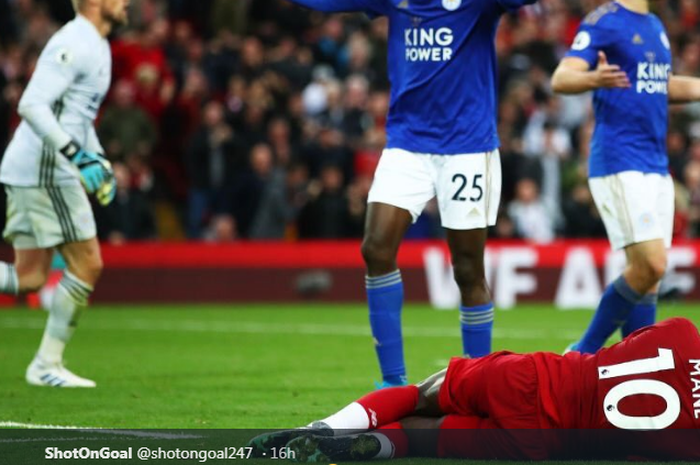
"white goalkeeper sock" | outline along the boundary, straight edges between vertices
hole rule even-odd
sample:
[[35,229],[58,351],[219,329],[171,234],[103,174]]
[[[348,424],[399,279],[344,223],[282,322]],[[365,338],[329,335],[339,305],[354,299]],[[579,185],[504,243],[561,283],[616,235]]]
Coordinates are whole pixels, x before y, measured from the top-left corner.
[[14,265],[4,262],[0,262],[0,293],[4,294],[13,295],[17,295],[19,291],[19,285],[17,273],[15,269]]
[[75,331],[80,314],[87,305],[89,296],[93,290],[91,286],[79,279],[66,270],[63,277],[56,288],[49,312],[49,317],[39,350],[37,354],[43,361],[51,364],[62,362],[65,347]]
[[345,434],[355,431],[365,431],[370,429],[370,421],[364,407],[357,402],[353,402],[338,412],[321,421],[327,425],[333,430],[344,430]]

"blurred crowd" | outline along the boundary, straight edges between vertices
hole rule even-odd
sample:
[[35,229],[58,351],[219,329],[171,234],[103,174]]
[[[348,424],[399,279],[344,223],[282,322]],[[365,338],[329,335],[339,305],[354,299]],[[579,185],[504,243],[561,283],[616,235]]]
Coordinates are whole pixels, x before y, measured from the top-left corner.
[[[303,9],[285,0],[132,0],[131,26],[111,37],[114,61],[113,86],[97,123],[99,137],[114,166],[119,188],[116,202],[96,212],[100,237],[111,242],[157,238],[168,240],[188,238],[218,241],[271,239],[350,238],[362,236],[367,194],[385,141],[385,122],[389,99],[386,65],[387,21],[354,14],[329,16]],[[602,2],[595,0],[542,0],[536,5],[504,17],[496,40],[500,64],[499,117],[504,188],[499,219],[491,237],[520,238],[545,243],[560,237],[604,237],[605,232],[587,186],[587,155],[593,124],[589,95],[562,98],[551,94],[549,77],[573,39],[582,16]],[[74,16],[69,0],[0,0],[0,152],[19,122],[15,109],[42,47],[60,25]],[[700,105],[673,106],[668,144],[671,169],[676,181],[676,236],[700,236]],[[654,7],[666,24],[675,55],[674,73],[700,76],[700,3],[696,0],[659,0]],[[442,235],[436,205],[431,205],[408,233],[411,238],[430,238]]]

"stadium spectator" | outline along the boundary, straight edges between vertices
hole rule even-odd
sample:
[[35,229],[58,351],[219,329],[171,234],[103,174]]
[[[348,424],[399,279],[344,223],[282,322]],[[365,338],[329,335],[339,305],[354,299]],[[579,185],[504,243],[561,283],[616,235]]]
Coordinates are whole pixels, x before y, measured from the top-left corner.
[[587,184],[581,183],[573,187],[570,195],[565,201],[563,208],[564,221],[565,225],[564,236],[574,238],[606,238],[604,226],[593,201],[593,198]]
[[258,205],[251,224],[249,235],[249,239],[268,240],[275,239],[280,240],[285,238],[288,224],[296,219],[298,212],[290,197],[290,183],[294,182],[291,169],[286,176],[284,169],[277,168],[272,170],[264,184]]
[[[276,164],[271,147],[265,143],[258,143],[251,148],[249,155],[249,167],[237,176],[234,183],[234,191],[232,211],[238,227],[239,234],[243,237],[250,237],[257,215],[270,215],[270,209],[274,208],[275,199],[284,182],[284,171]],[[261,207],[268,211],[260,211]]]
[[348,199],[343,191],[344,177],[340,166],[329,164],[321,168],[320,180],[311,195],[311,199],[301,212],[299,221],[300,233],[300,238],[336,238],[359,237],[361,232],[361,225],[354,225],[350,215]]
[[525,239],[538,243],[546,243],[551,242],[554,238],[554,227],[546,206],[542,200],[539,193],[539,189],[535,181],[528,178],[519,181],[516,186],[516,195],[515,199],[508,207],[508,214],[514,225],[519,236]]
[[209,242],[215,242],[219,243],[224,242],[230,242],[236,240],[238,237],[237,225],[234,217],[229,214],[222,214],[214,216],[210,223],[203,238]]
[[122,161],[133,156],[150,156],[157,139],[157,129],[153,122],[142,108],[135,103],[135,90],[133,84],[126,80],[122,80],[115,84],[113,91],[113,98],[111,102],[106,108],[100,122],[98,134],[102,143],[105,148],[110,159]]
[[185,164],[190,180],[188,215],[188,237],[199,238],[208,217],[218,213],[232,211],[232,190],[236,175],[246,164],[245,156],[236,135],[225,120],[224,107],[220,102],[210,101],[205,105],[202,125],[195,133],[187,150]]

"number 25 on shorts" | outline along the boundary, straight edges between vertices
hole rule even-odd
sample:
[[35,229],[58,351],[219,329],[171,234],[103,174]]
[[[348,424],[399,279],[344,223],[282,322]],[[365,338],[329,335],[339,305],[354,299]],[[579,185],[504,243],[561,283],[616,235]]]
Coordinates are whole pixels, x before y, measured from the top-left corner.
[[453,176],[452,181],[456,188],[456,191],[452,198],[453,201],[465,202],[468,200],[472,202],[478,202],[484,197],[484,190],[482,186],[483,174],[478,174],[473,177],[470,190],[474,193],[468,198],[465,195],[464,190],[469,187],[469,180],[467,176],[459,173]]

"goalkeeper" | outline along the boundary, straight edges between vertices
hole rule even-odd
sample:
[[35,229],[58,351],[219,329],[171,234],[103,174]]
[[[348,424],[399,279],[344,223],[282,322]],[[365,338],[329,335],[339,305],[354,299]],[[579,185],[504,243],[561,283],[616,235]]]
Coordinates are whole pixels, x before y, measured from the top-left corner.
[[106,37],[114,27],[128,23],[127,0],[72,0],[78,16],[54,35],[42,52],[33,75],[20,101],[18,111],[23,119],[6,151],[0,167],[0,179],[7,192],[7,218],[4,237],[15,249],[15,264],[0,262],[0,292],[13,295],[39,290],[47,281],[55,248],[65,259],[67,266],[50,305],[48,321],[38,352],[26,371],[26,381],[32,385],[62,387],[95,387],[95,382],[75,375],[63,367],[63,352],[75,329],[81,310],[85,307],[102,270],[102,262],[91,205],[87,194],[95,195],[102,205],[110,204],[115,194],[115,183],[111,167],[98,140],[93,124],[102,101],[109,90],[111,77],[111,51]]

